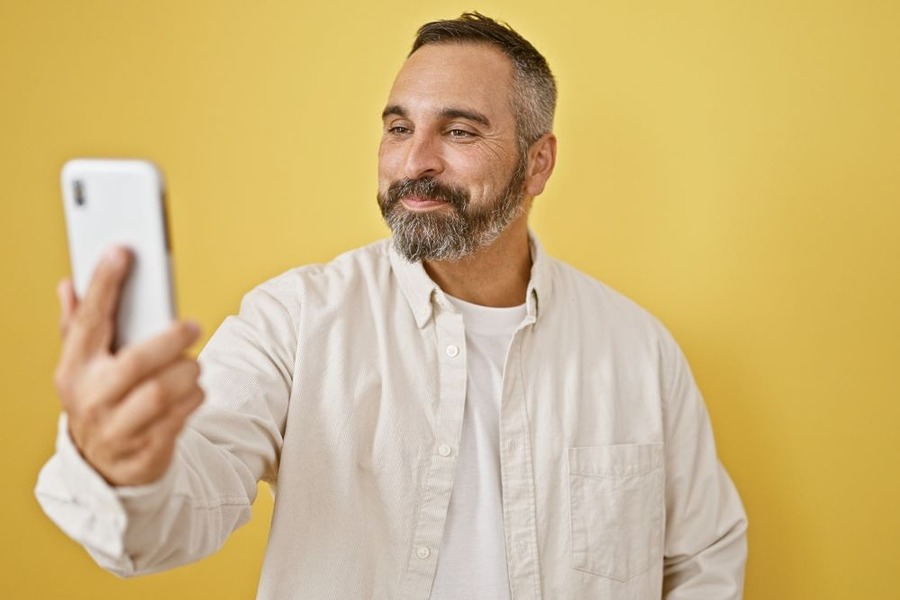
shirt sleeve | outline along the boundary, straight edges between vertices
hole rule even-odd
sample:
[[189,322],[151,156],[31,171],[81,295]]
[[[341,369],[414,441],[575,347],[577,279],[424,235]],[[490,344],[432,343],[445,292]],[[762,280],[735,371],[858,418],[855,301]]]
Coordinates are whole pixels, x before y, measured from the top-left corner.
[[113,488],[84,460],[69,438],[65,414],[60,419],[55,453],[39,474],[35,494],[44,511],[65,533],[84,546],[101,567],[122,576],[155,572],[195,561],[220,549],[232,531],[249,521],[259,479],[275,483],[290,390],[296,346],[295,321],[291,311],[264,286],[245,296],[239,315],[227,318],[200,355],[202,385],[207,398],[180,436],[172,464],[161,479],[147,486]]
[[662,350],[667,386],[664,399],[666,450],[666,534],[664,568],[664,599],[669,600],[740,600],[742,596],[747,549],[746,539],[747,519],[736,489],[717,457],[711,425],[703,400],[684,357],[674,341],[668,338],[668,348]]

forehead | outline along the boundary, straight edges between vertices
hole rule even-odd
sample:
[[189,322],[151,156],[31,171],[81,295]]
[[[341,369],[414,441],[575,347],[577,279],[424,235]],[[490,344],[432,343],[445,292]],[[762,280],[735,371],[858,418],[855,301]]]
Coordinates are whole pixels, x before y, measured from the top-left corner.
[[401,106],[408,110],[439,110],[448,106],[473,109],[487,113],[492,117],[501,118],[506,112],[511,119],[510,93],[513,82],[513,66],[511,60],[499,50],[487,44],[454,43],[429,44],[420,48],[407,59],[396,78],[391,91],[388,104]]

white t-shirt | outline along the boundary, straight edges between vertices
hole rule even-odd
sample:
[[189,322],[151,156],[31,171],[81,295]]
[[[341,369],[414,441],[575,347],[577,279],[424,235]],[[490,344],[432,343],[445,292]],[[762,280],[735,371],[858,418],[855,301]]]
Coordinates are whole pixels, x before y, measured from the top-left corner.
[[499,452],[499,415],[503,369],[508,348],[516,330],[526,316],[526,305],[508,308],[499,308],[479,306],[447,296],[464,318],[468,373],[466,397],[456,476],[451,494],[446,526],[439,554],[431,598],[437,600],[506,600],[510,597],[503,523]]

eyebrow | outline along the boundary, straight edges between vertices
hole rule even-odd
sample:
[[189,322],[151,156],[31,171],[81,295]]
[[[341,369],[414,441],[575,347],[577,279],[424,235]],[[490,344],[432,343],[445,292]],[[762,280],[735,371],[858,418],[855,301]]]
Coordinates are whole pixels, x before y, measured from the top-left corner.
[[490,120],[484,115],[474,111],[464,109],[452,108],[446,108],[441,111],[441,115],[445,118],[450,119],[455,119],[460,118],[479,123],[486,127],[490,127]]
[[405,119],[407,116],[405,109],[399,105],[389,105],[383,110],[382,115],[382,120],[391,115],[396,115]]
[[[450,107],[452,108],[445,108],[440,111],[440,116],[446,119],[455,119],[460,118],[472,121],[480,124],[486,127],[490,127],[490,120],[483,114],[472,110]],[[401,105],[389,105],[382,111],[382,120],[391,115],[395,115],[404,118],[408,118],[408,113]]]

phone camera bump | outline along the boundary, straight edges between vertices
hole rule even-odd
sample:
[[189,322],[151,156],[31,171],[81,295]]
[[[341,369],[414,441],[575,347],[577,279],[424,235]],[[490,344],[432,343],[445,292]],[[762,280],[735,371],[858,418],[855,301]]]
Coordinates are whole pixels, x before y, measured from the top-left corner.
[[84,193],[84,186],[82,180],[76,180],[74,183],[74,199],[76,206],[81,207],[85,205],[86,201]]

